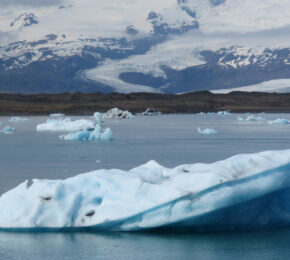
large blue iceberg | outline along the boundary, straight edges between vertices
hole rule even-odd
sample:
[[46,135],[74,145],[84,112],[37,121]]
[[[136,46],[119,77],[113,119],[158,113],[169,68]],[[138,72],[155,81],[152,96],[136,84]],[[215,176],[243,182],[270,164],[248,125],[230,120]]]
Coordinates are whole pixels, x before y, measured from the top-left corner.
[[182,165],[172,169],[165,168],[153,161],[129,171],[116,170],[99,170],[83,174],[64,180],[33,180],[32,186],[25,182],[0,197],[0,229],[31,230],[64,229],[73,230],[82,229],[120,231],[132,231],[158,229],[191,230],[205,231],[210,230],[228,230],[248,228],[258,228],[290,225],[290,150],[283,151],[269,151],[260,153],[238,155],[225,160],[210,164],[196,164]]

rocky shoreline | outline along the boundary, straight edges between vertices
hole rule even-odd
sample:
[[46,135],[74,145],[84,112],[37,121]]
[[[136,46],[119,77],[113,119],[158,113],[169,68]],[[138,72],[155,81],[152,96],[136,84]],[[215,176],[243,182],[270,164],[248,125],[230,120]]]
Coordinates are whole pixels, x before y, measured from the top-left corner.
[[78,93],[46,94],[23,95],[21,94],[0,94],[0,115],[44,115],[52,113],[64,113],[68,115],[90,115],[95,111],[104,112],[111,108],[115,107],[135,113],[142,112],[149,108],[158,110],[165,114],[180,113],[184,114],[204,112],[215,112],[223,110],[229,110],[234,113],[255,112],[267,112],[271,113],[290,112],[290,93],[280,94],[276,93],[246,92],[232,92],[228,94],[216,94],[206,91],[195,92],[176,95],[170,94],[136,93],[128,94],[110,93],[112,94],[94,93],[90,94]]

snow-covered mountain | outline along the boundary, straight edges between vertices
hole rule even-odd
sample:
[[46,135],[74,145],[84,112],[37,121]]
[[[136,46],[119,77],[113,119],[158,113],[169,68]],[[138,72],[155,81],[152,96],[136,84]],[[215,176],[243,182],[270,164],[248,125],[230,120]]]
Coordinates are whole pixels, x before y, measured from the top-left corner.
[[[33,7],[26,5],[11,5],[0,8],[0,92],[21,92],[21,93],[78,91],[91,92],[99,91],[106,92],[135,92],[142,91],[172,93],[200,90],[216,90],[255,85],[263,89],[261,82],[290,78],[290,39],[288,31],[290,31],[290,2],[285,0],[157,0],[62,0],[55,4]],[[280,87],[270,89],[280,91]]]

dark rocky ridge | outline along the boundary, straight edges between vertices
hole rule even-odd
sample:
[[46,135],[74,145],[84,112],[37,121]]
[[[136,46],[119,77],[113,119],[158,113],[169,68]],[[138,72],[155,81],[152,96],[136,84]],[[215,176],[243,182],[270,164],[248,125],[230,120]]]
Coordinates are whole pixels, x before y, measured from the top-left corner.
[[116,107],[134,112],[143,112],[147,108],[156,109],[164,113],[185,113],[214,112],[222,110],[229,110],[232,112],[290,112],[290,93],[284,94],[271,93],[245,92],[232,92],[228,94],[213,94],[207,91],[182,94],[178,95],[141,93],[125,94],[112,93],[108,94],[98,93],[91,94],[77,93],[23,95],[21,94],[0,94],[0,115],[42,115],[59,112],[74,115],[91,115],[95,111],[104,112],[111,108]]

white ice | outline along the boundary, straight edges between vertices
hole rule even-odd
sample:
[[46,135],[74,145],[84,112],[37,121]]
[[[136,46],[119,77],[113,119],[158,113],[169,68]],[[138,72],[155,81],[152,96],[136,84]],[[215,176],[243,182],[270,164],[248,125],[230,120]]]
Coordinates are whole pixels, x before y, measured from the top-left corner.
[[238,121],[242,121],[255,122],[261,122],[266,120],[263,118],[263,117],[251,115],[248,115],[246,118],[240,117],[238,115],[237,119]]
[[61,117],[66,116],[64,114],[60,113],[55,113],[48,115],[51,117]]
[[152,116],[161,115],[163,114],[159,111],[155,109],[147,109],[142,113],[140,114],[147,116]]
[[93,116],[97,124],[101,125],[103,122],[103,120],[104,114],[99,112],[95,112]]
[[277,120],[269,121],[268,122],[269,124],[274,125],[289,125],[290,124],[290,120],[284,119],[275,119]]
[[217,114],[217,115],[226,116],[230,115],[232,114],[228,111],[227,110],[223,111],[219,111]]
[[57,119],[48,119],[45,123],[39,124],[37,126],[37,131],[51,131],[55,132],[59,131],[68,132],[84,130],[89,128],[93,128],[96,124],[91,120],[85,119],[73,120],[70,118],[61,118]]
[[27,118],[19,117],[13,117],[8,121],[13,122],[24,122],[28,120]]
[[217,130],[208,128],[203,129],[203,131],[199,126],[198,128],[198,132],[199,134],[208,135],[218,134],[219,132]]
[[0,132],[1,134],[1,132],[5,134],[11,134],[16,131],[15,128],[13,128],[9,126],[5,126]]
[[128,111],[124,111],[120,109],[116,108],[113,108],[109,110],[103,115],[104,120],[105,119],[128,119],[133,118],[133,117],[132,113]]
[[94,128],[89,129],[73,133],[70,133],[66,135],[62,135],[61,134],[60,139],[72,141],[108,141],[112,139],[112,132],[110,128],[108,128],[103,131],[102,132],[101,126],[97,124]]
[[[110,170],[97,170],[64,180],[38,180],[34,179],[31,185],[26,181],[0,197],[0,228],[32,229],[51,228],[82,228],[87,227],[97,230],[108,230],[119,231],[140,230],[161,227],[188,227],[201,228],[205,226],[213,229],[223,222],[228,229],[246,225],[265,226],[270,225],[278,220],[282,223],[290,223],[289,193],[279,197],[274,196],[275,192],[282,192],[290,188],[290,149],[281,151],[270,151],[253,154],[243,154],[232,157],[226,160],[210,164],[194,164],[182,165],[172,169],[166,168],[153,161],[128,171],[114,169]],[[271,205],[272,201],[276,202],[275,206]]]

